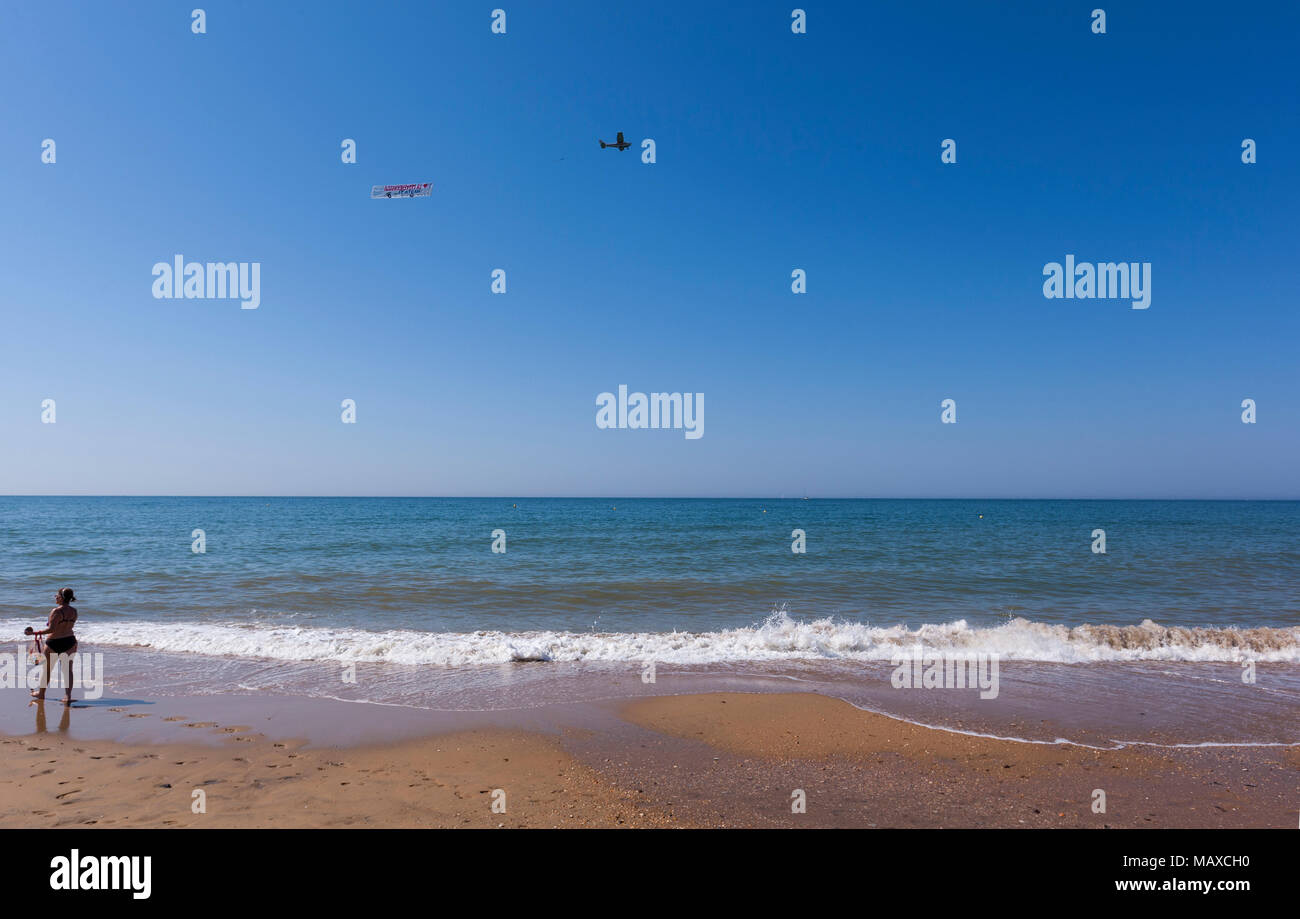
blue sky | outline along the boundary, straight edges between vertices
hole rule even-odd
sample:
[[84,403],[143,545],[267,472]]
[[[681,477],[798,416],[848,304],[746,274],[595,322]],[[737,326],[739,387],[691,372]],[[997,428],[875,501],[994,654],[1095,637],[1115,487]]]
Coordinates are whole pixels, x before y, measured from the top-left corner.
[[[1294,50],[1300,15],[1294,3],[808,3],[808,35],[790,33],[790,4],[535,2],[371,4],[206,3],[207,35],[190,33],[190,3],[8,5],[0,19],[0,168],[7,179],[0,228],[0,493],[1100,497],[1300,497],[1300,381],[1296,292],[1300,70]],[[262,307],[245,311],[235,301],[153,299],[151,266],[178,253],[197,261],[259,261]],[[1073,252],[1080,261],[1151,262],[1152,307],[1133,311],[1125,300],[1045,300],[1042,267]],[[597,430],[595,397],[618,387],[705,393],[705,437],[665,430]],[[433,181],[430,199],[370,201],[371,184]],[[623,153],[597,147],[621,129],[636,146]],[[507,35],[490,33],[492,6],[507,9]],[[1089,10],[1107,9],[1107,35],[1091,33]],[[942,399],[958,401],[958,424],[939,423]],[[1241,424],[1241,399],[1257,400],[1259,423]],[[791,269],[808,271],[808,293],[790,293]],[[492,269],[507,270],[508,294],[490,293]],[[1241,164],[1240,142],[1256,139],[1259,163]],[[339,422],[343,398],[356,399],[358,424]],[[340,162],[342,139],[357,140],[358,164]],[[958,163],[940,163],[942,139],[957,140]],[[640,163],[639,141],[656,140],[657,163]],[[40,162],[42,139],[57,141],[57,164]],[[39,422],[45,398],[57,400],[57,424]]]

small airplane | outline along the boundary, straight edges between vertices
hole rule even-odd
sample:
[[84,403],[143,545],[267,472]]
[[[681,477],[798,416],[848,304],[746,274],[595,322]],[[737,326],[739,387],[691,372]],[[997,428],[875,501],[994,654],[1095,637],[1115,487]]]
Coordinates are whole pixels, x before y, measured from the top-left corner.
[[612,144],[608,144],[602,140],[600,143],[602,149],[609,147],[617,149],[621,151],[625,150],[632,145],[625,141],[623,132],[617,132],[617,138],[616,142]]

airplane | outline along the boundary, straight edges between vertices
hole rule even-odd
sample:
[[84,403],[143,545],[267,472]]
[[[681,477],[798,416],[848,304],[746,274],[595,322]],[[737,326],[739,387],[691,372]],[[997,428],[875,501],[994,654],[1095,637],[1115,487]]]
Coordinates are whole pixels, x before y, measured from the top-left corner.
[[602,149],[609,147],[615,148],[621,151],[625,150],[632,145],[625,141],[623,132],[617,132],[617,141],[612,144],[608,144],[602,140],[600,143]]

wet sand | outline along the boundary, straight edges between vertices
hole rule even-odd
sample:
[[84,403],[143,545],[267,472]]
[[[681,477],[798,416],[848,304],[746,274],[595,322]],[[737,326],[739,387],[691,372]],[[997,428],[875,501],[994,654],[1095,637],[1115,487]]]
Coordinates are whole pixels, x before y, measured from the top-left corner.
[[[45,721],[24,728],[8,705],[0,745],[0,826],[421,827],[981,827],[1295,827],[1300,783],[1300,747],[1131,747],[1115,750],[982,738],[912,725],[814,693],[710,693],[572,706],[494,716],[432,717],[427,713],[309,700],[209,697],[153,705],[125,704],[69,711],[47,701]],[[194,812],[195,789],[205,792],[206,813]],[[1097,789],[1105,791],[1105,813],[1093,812]],[[800,790],[807,810],[791,811]],[[493,811],[503,792],[506,812]]]
[[[1095,746],[1116,746],[1132,740],[1168,743],[1300,742],[1300,664],[1259,663],[1255,682],[1245,683],[1239,662],[1144,662],[1068,664],[1002,660],[996,698],[975,690],[899,690],[892,683],[893,665],[882,661],[820,660],[745,661],[704,665],[659,665],[654,682],[643,682],[640,662],[619,661],[522,663],[445,667],[359,662],[348,682],[338,661],[290,661],[223,657],[110,647],[95,654],[106,697],[86,701],[97,706],[131,705],[134,712],[156,712],[178,698],[203,706],[208,718],[243,718],[266,730],[279,721],[308,722],[312,741],[334,743],[377,742],[415,733],[484,726],[479,712],[501,724],[513,723],[507,713],[669,695],[721,692],[812,692],[846,700],[864,709],[931,726],[1031,740],[1067,739]],[[0,732],[29,729],[31,717],[4,704],[0,692]],[[155,739],[143,718],[132,738]],[[85,719],[75,719],[72,731],[100,730]],[[334,702],[337,716],[322,720],[315,715]],[[533,728],[525,719],[515,719],[520,727]]]
[[[645,752],[693,756],[684,778],[667,782],[655,800],[683,819],[714,826],[923,827],[1295,827],[1300,800],[1300,747],[1248,746],[1181,748],[1133,745],[1119,749],[1095,749],[1071,744],[1025,743],[938,730],[859,710],[839,700],[813,694],[756,695],[723,693],[641,700],[624,706],[622,715],[655,737]],[[791,814],[792,793],[799,788],[806,794],[806,814]],[[1105,813],[1093,811],[1096,790],[1105,792]],[[621,770],[609,767],[604,774],[618,780]],[[632,765],[631,775],[646,770]]]

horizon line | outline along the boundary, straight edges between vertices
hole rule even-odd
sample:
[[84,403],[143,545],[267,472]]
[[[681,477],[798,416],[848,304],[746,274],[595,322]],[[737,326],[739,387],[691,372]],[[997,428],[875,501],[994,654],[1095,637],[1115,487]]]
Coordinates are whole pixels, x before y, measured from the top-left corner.
[[829,500],[838,501],[1142,501],[1165,502],[1298,502],[1300,497],[1146,497],[1091,496],[1081,497],[1011,496],[911,496],[895,497],[875,496],[801,495],[793,497],[782,495],[704,496],[698,495],[537,495],[515,494],[490,495],[326,494],[154,494],[150,493],[72,494],[0,494],[0,498],[156,498],[235,499],[370,500],[616,500],[775,501]]

